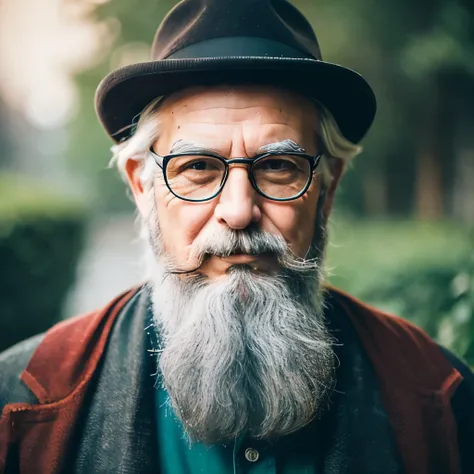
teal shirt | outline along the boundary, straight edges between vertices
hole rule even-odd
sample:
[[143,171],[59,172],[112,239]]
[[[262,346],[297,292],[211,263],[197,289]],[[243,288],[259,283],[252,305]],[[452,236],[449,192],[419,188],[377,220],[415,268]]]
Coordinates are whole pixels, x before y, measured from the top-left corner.
[[248,438],[244,436],[227,444],[217,444],[209,447],[201,443],[190,445],[185,435],[181,424],[169,404],[167,392],[157,384],[155,397],[156,401],[157,433],[160,472],[164,474],[314,474],[322,473],[321,456],[318,457],[318,439],[317,420],[301,430],[287,436],[272,444],[262,441]]

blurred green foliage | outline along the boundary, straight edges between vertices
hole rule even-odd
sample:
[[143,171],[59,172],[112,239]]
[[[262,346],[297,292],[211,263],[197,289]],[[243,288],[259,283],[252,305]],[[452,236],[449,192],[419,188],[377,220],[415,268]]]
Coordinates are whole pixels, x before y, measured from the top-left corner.
[[431,336],[466,360],[474,367],[474,236],[464,227],[450,223],[427,223],[408,221],[359,221],[336,218],[333,223],[328,254],[328,269],[331,283],[377,307],[407,319],[425,329]]
[[84,209],[80,203],[56,194],[35,183],[25,183],[25,177],[20,178],[9,175],[0,175],[0,259],[2,271],[0,277],[0,351],[23,339],[44,331],[61,318],[62,305],[69,289],[74,281],[77,262],[83,243],[85,216]]

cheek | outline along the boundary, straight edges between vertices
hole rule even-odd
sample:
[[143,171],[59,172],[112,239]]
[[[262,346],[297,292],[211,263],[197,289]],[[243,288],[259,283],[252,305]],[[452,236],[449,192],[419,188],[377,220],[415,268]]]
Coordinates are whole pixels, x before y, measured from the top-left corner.
[[280,233],[291,246],[294,253],[302,258],[305,255],[311,244],[313,239],[319,193],[319,189],[313,189],[300,198],[300,199],[286,203],[278,203],[267,201],[263,206],[262,227],[268,230]]
[[189,248],[197,235],[206,224],[212,216],[215,205],[211,202],[201,203],[192,203],[181,200],[170,193],[166,187],[157,186],[155,190],[155,195],[158,221],[159,221],[164,248],[167,253],[181,261],[188,258]]

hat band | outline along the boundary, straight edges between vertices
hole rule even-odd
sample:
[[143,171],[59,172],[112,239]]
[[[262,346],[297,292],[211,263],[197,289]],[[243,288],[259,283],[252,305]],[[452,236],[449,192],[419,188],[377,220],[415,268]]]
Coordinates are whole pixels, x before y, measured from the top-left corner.
[[296,49],[285,44],[264,38],[250,37],[223,37],[204,41],[185,47],[175,52],[164,59],[184,59],[226,57],[247,57],[251,56],[260,57],[279,57],[303,59],[316,59],[311,55],[303,51]]

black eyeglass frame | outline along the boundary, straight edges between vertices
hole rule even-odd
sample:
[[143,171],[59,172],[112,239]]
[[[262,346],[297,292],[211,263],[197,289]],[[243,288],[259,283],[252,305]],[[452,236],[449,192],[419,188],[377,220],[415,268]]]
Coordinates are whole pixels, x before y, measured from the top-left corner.
[[[212,200],[219,195],[226,183],[229,173],[229,166],[234,163],[243,164],[248,164],[248,174],[249,180],[256,192],[265,198],[273,201],[284,202],[295,200],[302,196],[309,188],[312,182],[313,175],[320,162],[323,152],[314,155],[298,152],[268,152],[259,154],[252,158],[238,158],[228,159],[216,153],[208,151],[203,152],[201,151],[181,153],[170,154],[162,156],[154,152],[151,146],[149,151],[155,162],[162,170],[165,182],[170,192],[179,199],[189,202],[204,202]],[[220,185],[217,191],[210,197],[202,199],[193,199],[185,198],[175,193],[168,182],[166,170],[169,162],[174,158],[185,156],[199,156],[219,159],[224,165],[225,171]],[[298,156],[307,159],[310,165],[310,171],[307,183],[300,192],[295,195],[288,198],[275,198],[267,195],[261,191],[256,183],[252,170],[256,163],[261,160],[270,156],[284,156],[286,155]],[[162,161],[161,165],[158,160]]]

